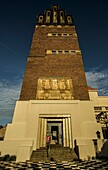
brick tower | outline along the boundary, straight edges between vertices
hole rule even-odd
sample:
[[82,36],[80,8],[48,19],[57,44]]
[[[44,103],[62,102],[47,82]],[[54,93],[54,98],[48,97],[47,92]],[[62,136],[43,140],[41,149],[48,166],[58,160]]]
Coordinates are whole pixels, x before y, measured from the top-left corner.
[[[37,23],[34,32],[29,56],[27,62],[26,69],[23,82],[19,101],[16,102],[16,104],[13,118],[12,123],[8,125],[5,137],[4,142],[0,143],[0,148],[2,155],[9,153],[9,154],[17,156],[17,161],[22,161],[29,160],[34,150],[35,153],[38,149],[46,147],[46,140],[49,135],[50,137],[50,142],[51,146],[60,146],[63,148],[69,148],[72,150],[78,148],[77,153],[81,159],[87,159],[88,156],[95,156],[95,152],[96,148],[94,146],[93,141],[97,140],[96,132],[99,131],[102,139],[102,133],[100,125],[96,121],[93,106],[94,108],[93,102],[89,99],[89,95],[86,81],[83,63],[82,58],[81,51],[79,47],[77,35],[74,24],[73,25],[73,20],[71,15],[66,15],[65,10],[59,9],[57,5],[53,5],[52,9],[47,9],[44,14],[38,16]],[[61,157],[62,161],[66,158]]]
[[[71,15],[66,15],[64,10],[59,10],[57,6],[53,6],[52,8],[45,11],[44,15],[39,15],[33,36],[30,52],[27,63],[26,70],[22,87],[21,93],[20,100],[24,100],[47,99],[60,99],[58,100],[66,99],[85,100],[89,100],[89,98],[87,86],[82,59],[81,51],[79,47],[78,40],[74,24],[73,25],[73,20]],[[64,87],[66,82],[69,83],[71,82],[72,89],[70,91],[65,88],[61,89],[61,91],[59,87],[52,88],[48,87],[44,90],[41,88],[40,90],[40,83],[45,83],[46,87],[48,82],[50,86],[55,83],[55,87],[64,82]]]

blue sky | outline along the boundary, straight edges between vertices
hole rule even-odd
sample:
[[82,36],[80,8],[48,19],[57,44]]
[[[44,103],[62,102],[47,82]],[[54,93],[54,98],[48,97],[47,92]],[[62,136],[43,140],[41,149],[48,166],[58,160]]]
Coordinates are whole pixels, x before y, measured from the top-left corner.
[[49,8],[54,4],[58,4],[60,8],[64,8],[68,14],[72,14],[78,35],[79,39],[79,43],[82,53],[84,64],[88,85],[99,89],[99,95],[108,95],[108,8],[107,10],[108,4],[107,0],[90,0],[39,0],[41,1],[35,0],[1,0],[0,9],[0,124],[5,124],[11,122],[14,109],[15,103],[19,98],[24,73],[26,65],[27,58],[29,54],[32,36],[36,22],[37,14],[43,13],[44,9]]

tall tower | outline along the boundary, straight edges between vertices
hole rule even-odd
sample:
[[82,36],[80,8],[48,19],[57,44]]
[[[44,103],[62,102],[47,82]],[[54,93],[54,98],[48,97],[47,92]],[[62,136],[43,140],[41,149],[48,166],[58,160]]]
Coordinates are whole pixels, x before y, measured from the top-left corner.
[[26,69],[23,82],[19,101],[16,102],[16,104],[13,118],[12,123],[8,125],[5,137],[4,142],[0,143],[0,150],[2,155],[7,153],[17,155],[17,161],[22,161],[29,160],[32,152],[42,147],[46,147],[46,139],[49,135],[51,139],[50,143],[54,145],[58,144],[63,147],[74,148],[78,147],[79,153],[79,158],[83,159],[87,159],[88,155],[91,156],[95,156],[95,151],[93,141],[97,140],[96,132],[99,131],[102,139],[102,134],[100,125],[96,123],[95,115],[93,108],[94,106],[92,101],[90,101],[88,91],[85,75],[81,52],[79,47],[77,34],[75,28],[72,17],[71,15],[67,15],[63,9],[59,9],[55,4],[51,9],[47,9],[43,15],[39,15],[37,19],[37,23],[34,32],[31,45],[30,54],[27,61]]
[[21,92],[20,100],[48,100],[58,99],[59,100],[69,99],[70,100],[89,100],[89,98],[86,80],[84,70],[82,59],[81,51],[79,47],[78,40],[74,24],[73,25],[73,20],[71,15],[66,15],[64,10],[59,10],[57,6],[53,6],[52,9],[47,9],[43,15],[39,15],[37,20],[37,24],[34,31],[30,53],[27,63],[24,79]]

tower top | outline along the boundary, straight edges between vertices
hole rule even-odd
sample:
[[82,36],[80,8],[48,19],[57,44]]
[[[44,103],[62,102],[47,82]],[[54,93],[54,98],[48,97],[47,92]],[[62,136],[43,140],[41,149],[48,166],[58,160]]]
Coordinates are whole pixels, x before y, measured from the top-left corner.
[[73,25],[73,22],[72,15],[66,15],[66,13],[64,9],[59,9],[58,5],[53,5],[51,9],[46,9],[44,13],[45,14],[38,15],[37,21],[37,25]]

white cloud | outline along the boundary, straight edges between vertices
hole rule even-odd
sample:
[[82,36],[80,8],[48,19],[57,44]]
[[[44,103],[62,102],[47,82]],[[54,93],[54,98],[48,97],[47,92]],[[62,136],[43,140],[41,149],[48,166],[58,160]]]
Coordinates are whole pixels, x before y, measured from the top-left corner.
[[99,93],[99,95],[108,95],[108,70],[101,70],[97,68],[94,68],[86,72],[86,76],[88,85],[94,88],[97,88]]
[[18,79],[18,77],[13,77],[15,78],[11,80],[13,81],[10,81],[6,79],[1,79],[0,82],[0,124],[4,124],[8,123],[12,121],[12,116],[13,114],[16,101],[17,100],[19,99],[20,92],[21,88],[22,76]]
[[[1,79],[0,82],[0,124],[4,124],[9,123],[12,121],[12,117],[14,112],[14,109],[16,101],[17,99],[18,101],[21,89],[21,86],[23,78],[23,75],[18,75],[20,76],[14,76],[11,81],[6,79]],[[97,71],[100,70],[96,68],[95,70],[94,68],[86,72],[86,76],[88,85],[94,88],[98,88],[99,92],[99,95],[108,95],[108,70]]]

